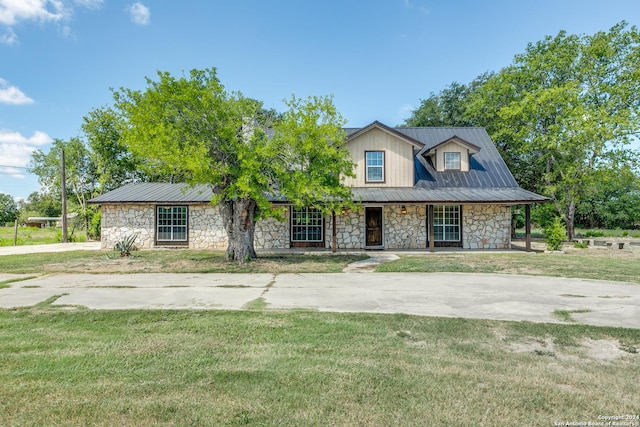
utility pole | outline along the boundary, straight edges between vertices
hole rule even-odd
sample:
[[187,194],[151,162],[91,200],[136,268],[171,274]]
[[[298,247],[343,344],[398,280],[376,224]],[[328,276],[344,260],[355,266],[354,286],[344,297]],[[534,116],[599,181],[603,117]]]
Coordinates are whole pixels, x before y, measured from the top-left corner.
[[61,181],[62,203],[62,243],[68,243],[67,234],[67,210],[66,187],[65,160],[64,147],[61,150]]

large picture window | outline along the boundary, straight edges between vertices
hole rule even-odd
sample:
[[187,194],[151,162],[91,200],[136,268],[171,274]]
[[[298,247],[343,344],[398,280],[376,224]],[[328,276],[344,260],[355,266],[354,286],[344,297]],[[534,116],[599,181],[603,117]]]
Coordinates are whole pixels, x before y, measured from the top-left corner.
[[323,242],[323,215],[321,211],[312,207],[306,208],[293,208],[291,220],[292,222],[291,232],[292,234],[291,238],[293,242]]
[[187,206],[157,206],[157,229],[156,240],[160,242],[187,242]]
[[366,182],[384,182],[384,151],[365,151],[366,169]]
[[456,205],[454,206],[434,206],[434,241],[449,241],[451,242],[460,241],[460,207]]

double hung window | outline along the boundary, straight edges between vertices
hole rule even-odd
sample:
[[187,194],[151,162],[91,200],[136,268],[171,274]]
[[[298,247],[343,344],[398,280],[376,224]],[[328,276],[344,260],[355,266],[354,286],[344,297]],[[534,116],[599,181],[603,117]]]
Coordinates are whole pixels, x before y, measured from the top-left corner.
[[460,207],[456,205],[451,206],[434,206],[434,241],[460,241]]
[[457,152],[444,152],[444,170],[461,170],[461,153]]
[[385,182],[384,167],[384,151],[365,151],[366,169],[366,182]]

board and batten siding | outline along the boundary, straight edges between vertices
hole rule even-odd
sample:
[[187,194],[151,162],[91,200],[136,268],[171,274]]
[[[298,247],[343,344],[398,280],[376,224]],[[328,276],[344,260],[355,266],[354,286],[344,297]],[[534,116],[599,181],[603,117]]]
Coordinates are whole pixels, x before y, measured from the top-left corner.
[[469,171],[469,158],[468,149],[454,142],[450,142],[437,148],[436,153],[436,170],[440,172],[444,171],[444,167],[445,163],[444,158],[444,152],[459,152],[461,160],[461,171]]
[[[382,130],[374,128],[362,135],[348,142],[346,146],[355,165],[356,178],[344,178],[344,184],[353,187],[414,187],[414,151],[412,145]],[[384,168],[385,182],[365,182],[365,151],[384,151]]]

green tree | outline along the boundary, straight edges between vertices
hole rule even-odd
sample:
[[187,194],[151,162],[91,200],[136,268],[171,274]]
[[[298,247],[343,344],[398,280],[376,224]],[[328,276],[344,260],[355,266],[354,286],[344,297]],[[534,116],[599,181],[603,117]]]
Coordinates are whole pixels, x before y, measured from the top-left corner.
[[269,197],[287,199],[296,205],[314,204],[327,212],[351,201],[350,189],[341,185],[339,175],[352,175],[353,165],[344,146],[346,136],[340,127],[345,124],[329,98],[292,99],[288,102],[289,110],[280,118],[272,114],[266,114],[260,102],[227,91],[217,78],[215,69],[191,71],[188,77],[176,78],[165,72],[159,72],[157,82],[147,78],[147,88],[143,91],[124,89],[114,92],[115,110],[124,120],[123,135],[129,150],[136,156],[144,157],[159,171],[180,173],[189,184],[209,184],[215,195],[212,203],[218,205],[228,237],[227,259],[243,263],[256,257],[253,240],[256,219],[261,216],[278,216],[280,211],[272,209]]
[[110,108],[104,107],[92,110],[83,120],[82,129],[88,144],[88,155],[95,168],[99,193],[110,191],[138,178],[144,178],[139,176],[140,163],[127,149],[122,139],[120,120],[115,111]]
[[628,148],[629,141],[640,131],[640,34],[635,27],[628,28],[624,21],[606,32],[599,32],[590,36],[569,35],[563,32],[528,46],[524,53],[515,57],[513,64],[491,77],[474,94],[468,113],[473,116],[488,118],[490,134],[498,141],[502,141],[506,150],[519,159],[530,179],[539,178],[538,190],[550,196],[558,212],[564,219],[569,238],[573,238],[576,208],[583,196],[591,191],[601,171],[617,170],[638,160]]
[[55,195],[48,193],[32,192],[25,201],[21,201],[20,204],[21,217],[26,221],[29,216],[58,217],[61,215],[61,200]]
[[492,75],[492,73],[485,73],[474,79],[471,83],[466,85],[455,82],[452,83],[437,94],[431,93],[428,98],[422,100],[420,105],[405,122],[402,126],[411,127],[429,127],[452,126],[482,126],[482,117],[474,117],[468,113],[468,106],[472,96]]
[[550,196],[558,214],[563,217],[568,235],[573,238],[576,213],[582,201],[597,197],[594,192],[601,178],[637,164],[638,156],[628,145],[640,132],[640,33],[622,21],[606,32],[599,32],[593,35],[568,35],[565,31],[528,45],[524,53],[515,56],[512,64],[496,73],[481,75],[469,85],[453,84],[437,95],[432,94],[407,121],[407,125],[475,125],[485,127],[521,186]]
[[97,181],[96,169],[91,160],[88,149],[79,138],[72,138],[67,141],[55,139],[49,152],[45,154],[42,150],[36,150],[32,155],[31,166],[45,192],[60,197],[61,193],[61,166],[60,162],[62,148],[65,152],[65,167],[67,194],[69,201],[77,205],[78,212],[83,222],[83,227],[86,233],[88,226],[88,221],[93,212],[88,209],[87,201],[94,193]]
[[19,214],[19,210],[17,204],[11,196],[7,194],[0,193],[0,226],[7,223],[14,222],[18,218]]

